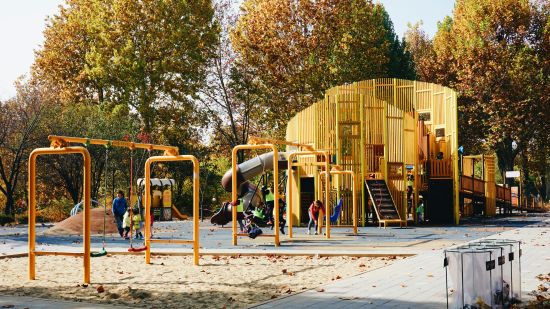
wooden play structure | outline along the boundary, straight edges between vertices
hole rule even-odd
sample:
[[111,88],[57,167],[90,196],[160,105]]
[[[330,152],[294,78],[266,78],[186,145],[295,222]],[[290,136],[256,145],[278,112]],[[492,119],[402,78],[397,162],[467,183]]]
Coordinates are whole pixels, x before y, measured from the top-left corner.
[[[461,157],[460,190],[460,207],[461,211],[464,215],[483,214],[490,216],[496,215],[497,209],[506,212],[512,208],[511,188],[496,184],[495,179],[495,155],[470,155]],[[476,162],[478,162],[479,169],[476,175]]]
[[[288,123],[286,135],[288,156],[299,149],[293,145],[310,145],[312,150],[328,153],[331,165],[356,174],[356,181],[338,178],[331,182],[330,190],[343,199],[342,215],[337,225],[343,226],[352,224],[356,216],[353,211],[354,202],[359,206],[357,216],[363,226],[370,217],[381,226],[392,224],[407,225],[407,221],[415,221],[419,195],[424,196],[424,218],[435,223],[459,223],[460,217],[475,214],[490,216],[496,215],[498,208],[501,212],[510,212],[515,206],[519,210],[536,211],[535,203],[522,197],[517,205],[512,203],[513,195],[509,187],[495,184],[495,155],[481,155],[461,156],[458,150],[457,109],[457,95],[454,90],[440,85],[423,82],[388,78],[381,78],[333,87],[326,91],[324,98],[296,114]],[[289,163],[297,169],[290,173],[288,204],[293,205],[288,220],[296,225],[306,222],[307,214],[306,210],[312,200],[319,199],[328,204],[323,194],[323,181],[314,162],[315,158],[297,157],[295,162]],[[346,193],[354,190],[362,193],[355,197]],[[477,174],[474,170],[475,161],[480,163]]]
[[[356,174],[356,182],[343,178],[331,182],[331,190],[352,192],[352,187],[361,193],[356,198],[360,222],[365,225],[368,212],[375,213],[378,223],[406,225],[408,218],[413,220],[419,193],[423,193],[426,203],[426,217],[433,222],[459,222],[459,181],[457,121],[457,95],[454,90],[443,86],[424,82],[385,78],[357,82],[332,88],[327,91],[324,98],[296,114],[288,123],[286,137],[288,142],[312,145],[315,150],[328,152],[332,163]],[[292,219],[297,224],[305,221],[303,209],[309,206],[311,198],[304,198],[304,194],[323,200],[317,185],[321,180],[314,166],[299,166],[293,174],[293,190],[301,193],[293,196]],[[344,198],[341,218],[337,224],[348,225],[353,224],[353,196],[340,194]],[[413,177],[412,211],[407,212],[407,169]],[[293,146],[287,146],[288,153],[296,150]],[[298,162],[308,162],[307,158],[297,158]]]
[[[171,221],[174,217],[180,220],[187,220],[188,216],[180,212],[173,203],[172,196],[172,190],[175,183],[175,179],[165,179],[154,178],[150,179],[152,196],[151,212],[155,221]],[[139,178],[137,181],[138,188],[144,190],[145,183],[143,178]]]
[[[145,226],[150,227],[151,195],[150,197],[151,188],[150,173],[152,163],[157,162],[190,161],[193,165],[193,239],[189,240],[169,239],[171,240],[150,239],[151,232],[149,228],[145,228],[145,249],[140,251],[145,251],[146,263],[150,264],[151,243],[172,243],[193,244],[194,264],[198,266],[199,260],[199,198],[199,161],[192,155],[179,155],[178,147],[142,143],[74,137],[58,136],[49,136],[50,148],[37,148],[31,152],[28,165],[29,178],[28,183],[29,199],[28,206],[29,233],[28,240],[29,280],[36,280],[36,256],[55,255],[62,255],[83,257],[84,283],[90,283],[90,257],[94,254],[90,253],[90,225],[91,183],[91,158],[87,148],[88,145],[104,145],[110,147],[124,147],[132,150],[136,149],[159,150],[164,151],[164,155],[150,157],[145,164]],[[63,155],[67,154],[82,154],[84,166],[83,193],[83,252],[70,252],[36,251],[36,239],[35,229],[36,221],[36,162],[38,157],[42,155]],[[86,146],[70,146],[71,143],[82,144]]]

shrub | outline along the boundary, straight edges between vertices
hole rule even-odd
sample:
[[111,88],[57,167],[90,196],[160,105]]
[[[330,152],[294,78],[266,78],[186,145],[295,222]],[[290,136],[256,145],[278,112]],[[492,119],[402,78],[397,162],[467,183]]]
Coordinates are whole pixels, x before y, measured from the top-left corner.
[[69,217],[72,207],[74,207],[72,201],[64,197],[55,200],[51,200],[44,206],[40,207],[37,213],[37,222],[39,222],[39,217],[43,217],[42,218],[44,222],[58,222],[63,220]]
[[6,215],[4,214],[0,214],[0,226],[10,223],[14,222],[14,218],[11,216]]

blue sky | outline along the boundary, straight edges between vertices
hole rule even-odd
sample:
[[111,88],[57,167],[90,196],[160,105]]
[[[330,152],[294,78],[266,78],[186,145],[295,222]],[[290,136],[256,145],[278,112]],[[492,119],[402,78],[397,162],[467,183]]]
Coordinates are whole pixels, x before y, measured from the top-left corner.
[[[34,50],[38,48],[43,41],[42,31],[44,30],[46,16],[55,14],[58,10],[58,6],[64,2],[63,0],[9,0],[0,2],[0,40],[1,44],[0,53],[0,100],[4,100],[16,94],[13,83],[21,75],[27,74],[34,59]],[[437,28],[437,22],[447,15],[451,15],[455,0],[374,0],[383,3],[394,24],[396,33],[401,37],[407,28],[407,23],[414,23],[423,20],[423,27],[429,36],[433,36]]]

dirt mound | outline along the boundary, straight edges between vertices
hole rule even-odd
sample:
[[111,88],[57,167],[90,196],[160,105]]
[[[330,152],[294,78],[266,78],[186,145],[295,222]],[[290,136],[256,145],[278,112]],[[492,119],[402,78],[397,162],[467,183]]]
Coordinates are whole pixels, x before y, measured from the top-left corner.
[[[56,224],[51,228],[43,233],[47,235],[83,235],[83,213],[80,212],[76,215],[68,218]],[[103,208],[95,208],[91,210],[90,226],[92,235],[103,234],[104,210]],[[113,233],[118,235],[118,232],[114,218],[111,211],[107,208],[105,220],[105,232],[109,234]]]

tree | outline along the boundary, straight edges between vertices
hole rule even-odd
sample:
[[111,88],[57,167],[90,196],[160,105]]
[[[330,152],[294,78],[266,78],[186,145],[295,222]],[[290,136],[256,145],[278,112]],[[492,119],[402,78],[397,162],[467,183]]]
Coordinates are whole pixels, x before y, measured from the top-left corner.
[[[47,121],[43,130],[53,135],[78,136],[111,140],[119,140],[128,139],[136,142],[139,129],[139,122],[136,116],[129,113],[128,106],[120,105],[113,108],[102,105],[75,104],[67,106],[53,106],[44,112],[51,121]],[[109,164],[105,160],[105,146],[89,145],[88,150],[92,159],[91,182],[91,195],[93,199],[98,199],[100,190],[104,179],[104,169],[108,168],[112,173],[107,176],[112,178],[111,188],[128,186],[130,155],[127,149],[114,147],[109,149]],[[82,190],[83,164],[81,159],[77,154],[69,156],[46,156],[42,159],[50,171],[55,172],[56,177],[52,177],[47,180],[49,184],[64,187],[75,204],[82,200]],[[135,167],[140,166],[144,163],[143,156],[136,155],[136,162]],[[124,180],[118,182],[114,179],[121,175]]]
[[[532,35],[540,30],[533,26],[534,8],[528,0],[517,1],[515,0],[481,3],[474,1],[465,0],[456,2],[452,32],[456,46],[454,53],[457,64],[457,77],[459,89],[468,97],[474,99],[467,105],[463,105],[465,113],[470,115],[470,122],[481,122],[484,130],[487,146],[495,149],[504,170],[513,169],[515,155],[521,154],[524,168],[527,156],[528,144],[543,134],[541,118],[548,114],[548,105],[542,104],[548,96],[542,90],[548,87],[548,77],[543,74],[544,68],[541,64],[541,56],[535,48],[541,44]],[[524,169],[524,178],[528,179],[528,171]],[[512,144],[517,145],[514,151]]]
[[323,96],[326,90],[335,85],[394,74],[400,75],[400,70],[393,68],[390,73],[389,62],[391,57],[397,58],[391,51],[399,52],[400,47],[392,29],[391,22],[382,5],[366,0],[285,1],[273,0],[246,0],[242,6],[243,13],[231,33],[231,40],[235,49],[246,66],[253,69],[264,86],[266,100],[263,105],[266,113],[279,127],[283,127],[291,116]]
[[550,118],[549,77],[550,70],[548,37],[549,5],[547,1],[510,0],[490,2],[481,2],[470,0],[459,0],[456,5],[452,18],[448,17],[441,22],[437,33],[432,42],[433,49],[427,52],[422,48],[431,46],[417,29],[410,29],[408,43],[416,62],[417,72],[421,72],[428,81],[446,85],[458,90],[460,94],[458,101],[459,111],[460,143],[473,152],[486,151],[497,153],[500,171],[512,170],[516,162],[516,156],[520,156],[519,166],[523,169],[523,179],[529,179],[529,158],[536,158],[540,162],[538,175],[544,174],[548,164],[548,122]]
[[[255,75],[255,71],[242,63],[233,49],[228,34],[238,18],[230,0],[222,0],[215,3],[216,20],[221,30],[218,39],[216,54],[209,66],[207,72],[206,85],[200,90],[197,101],[206,109],[214,131],[212,146],[222,153],[229,155],[232,148],[237,145],[247,143],[249,134],[258,131],[258,127],[262,122],[263,114],[261,105],[262,99],[261,84]],[[239,156],[242,162],[242,152]]]
[[194,95],[204,81],[206,63],[213,56],[218,28],[213,19],[213,9],[209,0],[175,1],[147,0],[143,1],[123,0],[67,0],[66,5],[60,9],[60,13],[50,18],[44,34],[45,38],[44,45],[36,54],[34,73],[37,79],[57,91],[66,102],[87,102],[125,104],[134,108],[138,111],[146,131],[151,132],[157,124],[156,108],[169,104],[180,104],[184,110],[194,110],[189,97]]
[[433,73],[434,72],[436,63],[435,58],[435,53],[432,41],[421,27],[423,22],[421,21],[414,24],[408,24],[408,28],[404,35],[405,48],[410,54],[413,60],[416,79],[423,81],[435,81],[435,77]]
[[4,214],[8,216],[15,216],[15,196],[21,182],[21,177],[24,173],[24,167],[28,157],[35,144],[34,134],[40,122],[43,103],[43,96],[40,89],[30,83],[25,83],[20,80],[16,82],[17,93],[15,97],[5,102],[0,102],[0,191],[6,198],[6,202],[4,210]]

